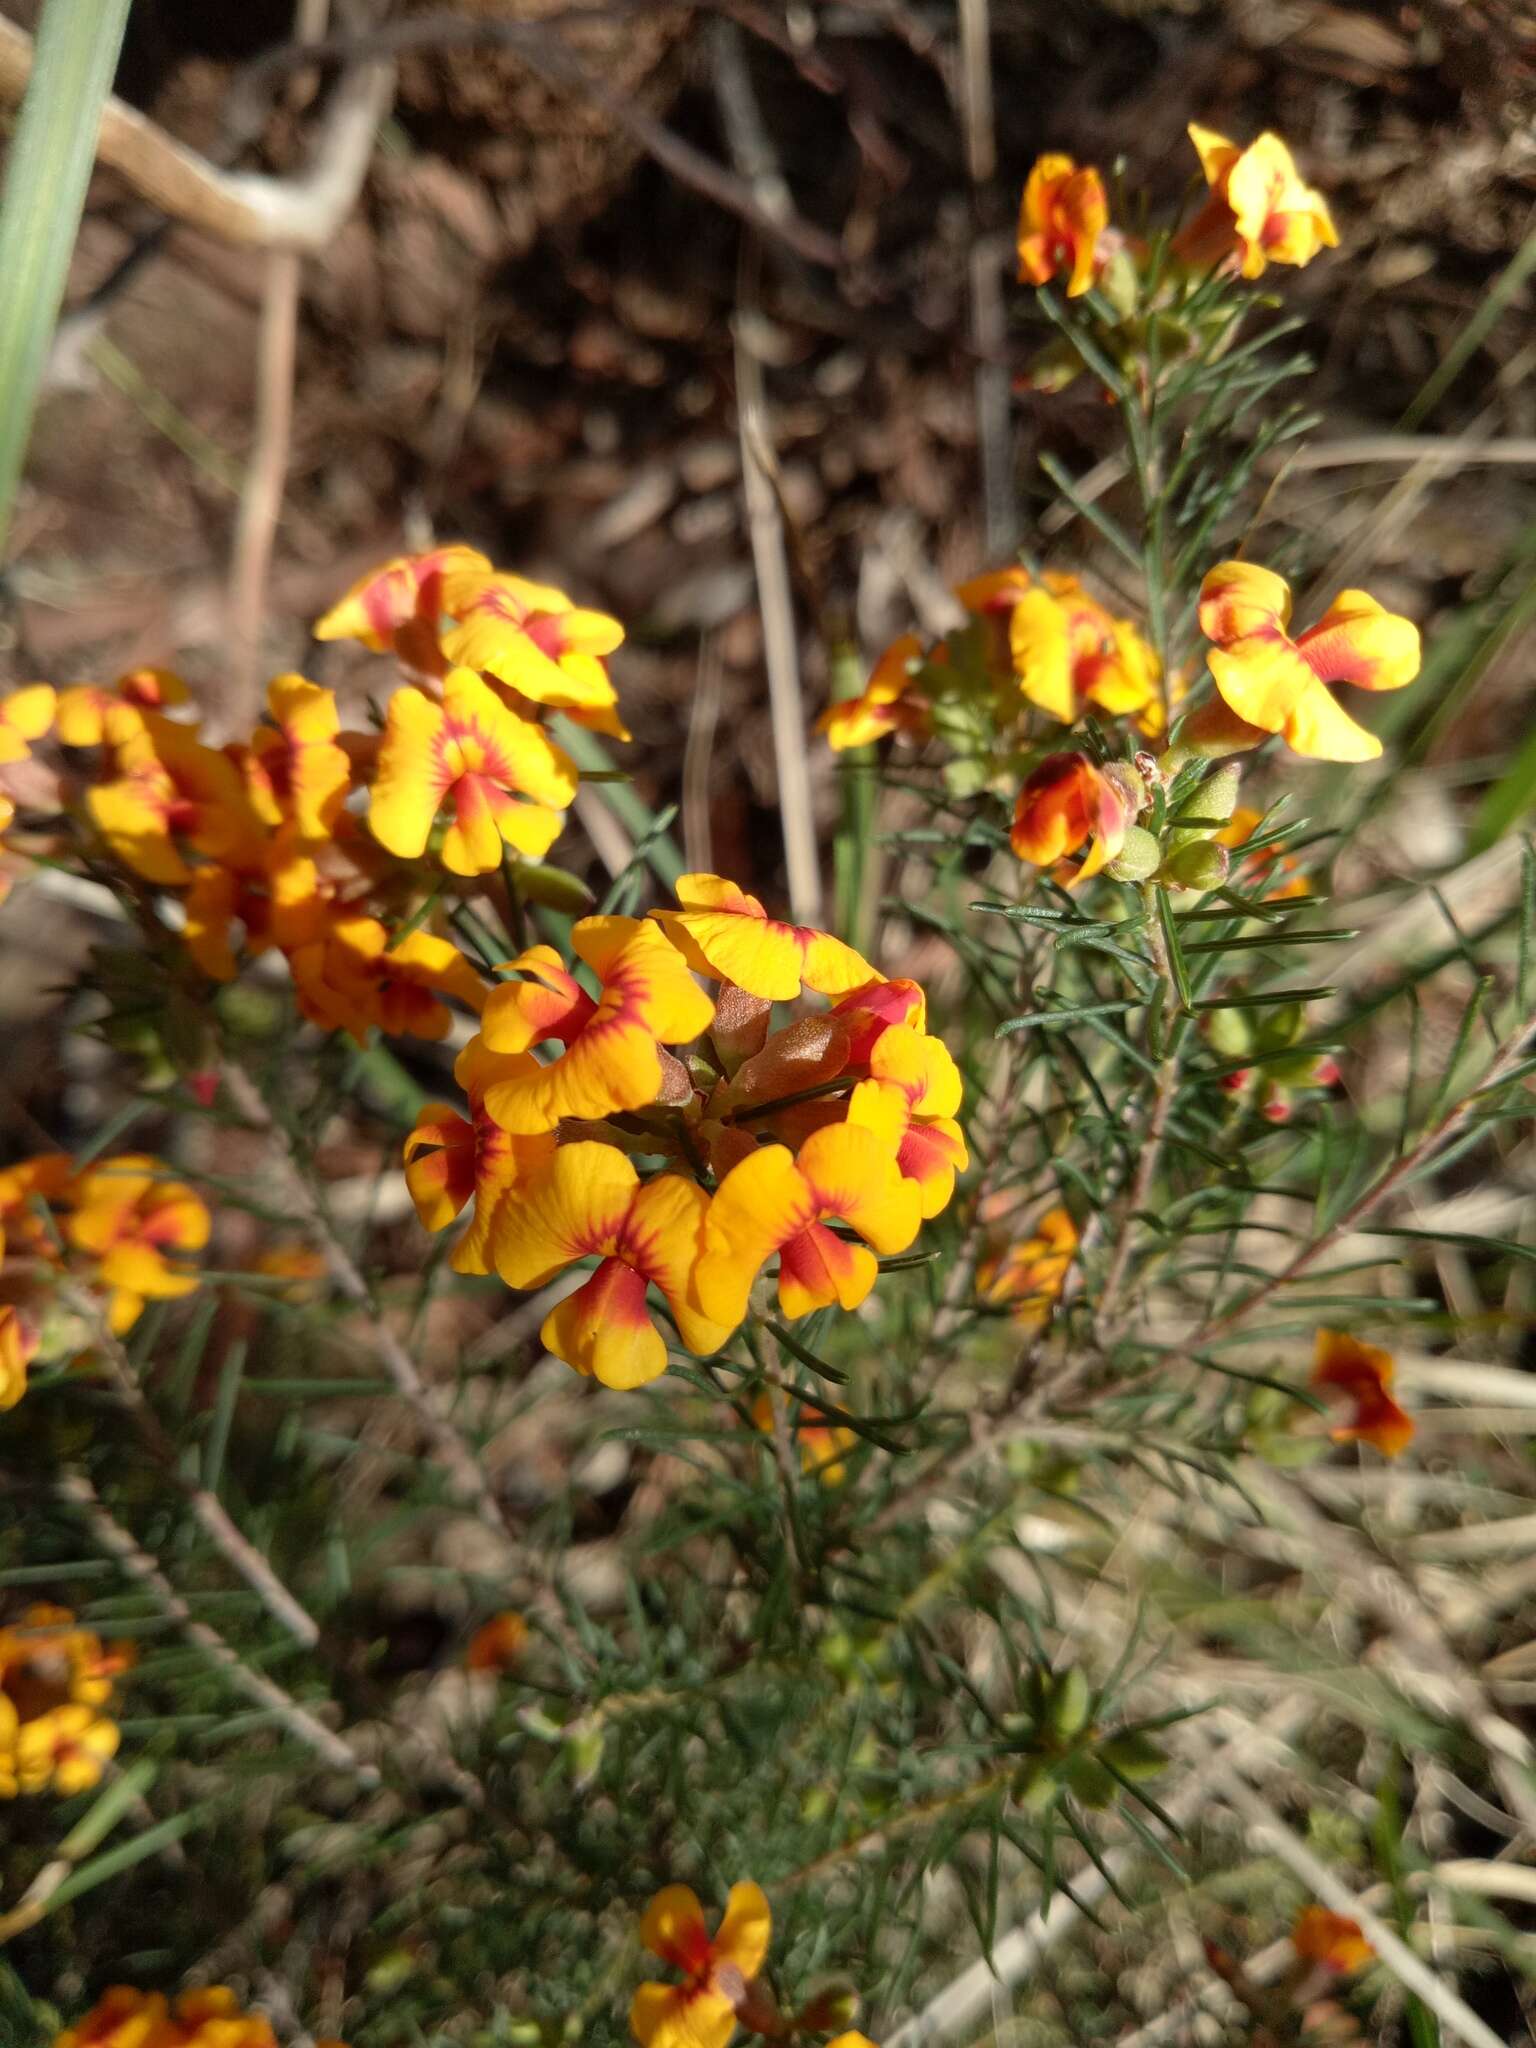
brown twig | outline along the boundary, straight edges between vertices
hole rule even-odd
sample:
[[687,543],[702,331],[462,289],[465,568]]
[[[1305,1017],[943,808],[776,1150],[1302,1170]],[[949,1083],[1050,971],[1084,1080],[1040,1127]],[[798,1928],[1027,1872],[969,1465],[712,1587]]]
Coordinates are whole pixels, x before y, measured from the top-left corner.
[[78,1512],[103,1552],[155,1597],[163,1612],[178,1625],[185,1637],[230,1676],[231,1682],[254,1702],[273,1713],[289,1733],[333,1767],[350,1773],[361,1785],[372,1788],[380,1782],[378,1770],[358,1756],[349,1744],[320,1722],[272,1679],[250,1668],[215,1630],[196,1618],[155,1561],[113,1517],[87,1478],[80,1472],[68,1472],[55,1483],[58,1497]]

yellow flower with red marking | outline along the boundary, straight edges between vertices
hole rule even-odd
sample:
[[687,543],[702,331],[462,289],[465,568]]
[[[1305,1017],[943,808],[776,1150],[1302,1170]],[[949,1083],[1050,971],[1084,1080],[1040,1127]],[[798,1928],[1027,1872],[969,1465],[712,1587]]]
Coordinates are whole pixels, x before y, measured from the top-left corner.
[[39,1349],[39,1338],[35,1322],[13,1303],[0,1303],[0,1414],[18,1404],[26,1392],[28,1367]]
[[836,751],[866,746],[897,731],[916,733],[928,723],[928,707],[914,693],[914,668],[922,658],[922,646],[917,634],[907,633],[892,643],[878,659],[861,694],[833,704],[819,717],[816,728]]
[[1246,864],[1258,874],[1285,878],[1263,892],[1265,902],[1302,898],[1312,893],[1312,885],[1301,869],[1300,858],[1285,853],[1278,845],[1263,846],[1255,852],[1246,852],[1250,841],[1264,819],[1264,813],[1250,806],[1238,805],[1224,827],[1214,834],[1215,843],[1246,856]]
[[333,693],[291,672],[271,680],[266,701],[273,725],[257,727],[241,760],[252,807],[265,824],[275,827],[291,822],[300,841],[329,838],[347,794],[351,777],[350,758],[337,741],[341,726]]
[[1017,800],[1010,835],[1010,844],[1020,859],[1038,866],[1051,866],[1087,845],[1088,852],[1077,871],[1078,880],[1091,877],[1120,852],[1133,815],[1131,801],[1122,782],[1078,752],[1061,752],[1046,756],[1025,780]]
[[645,1107],[662,1093],[662,1069],[658,1045],[684,1043],[708,1029],[715,1007],[690,976],[685,961],[651,922],[612,915],[582,918],[572,930],[572,948],[598,979],[602,994],[594,1001],[548,945],[531,947],[510,964],[523,979],[502,984],[489,995],[482,1022],[482,1043],[496,1053],[522,1053],[551,1038],[566,1048],[555,1060],[488,1083],[485,1099],[491,1117],[512,1133],[551,1130],[561,1117],[594,1118]]
[[50,684],[36,683],[14,690],[0,698],[0,766],[8,766],[28,759],[34,742],[46,736],[53,726],[56,708],[56,692]]
[[919,1188],[922,1218],[930,1219],[940,1213],[952,1197],[956,1174],[968,1165],[967,1147],[956,1118],[964,1091],[959,1070],[943,1042],[903,1023],[889,1025],[875,1040],[868,1054],[869,1078],[856,1084],[848,1106],[848,1124],[873,1130],[893,1151],[900,1174]]
[[[847,1477],[845,1459],[858,1442],[855,1432],[845,1427],[833,1424],[819,1407],[807,1402],[796,1402],[789,1417],[787,1426],[797,1450],[802,1470],[817,1477],[824,1486],[835,1487],[842,1485]],[[753,1403],[752,1416],[755,1426],[768,1435],[774,1432],[773,1396],[766,1389]]]
[[1272,262],[1304,267],[1323,249],[1336,247],[1339,239],[1327,204],[1320,193],[1303,183],[1287,145],[1269,130],[1245,148],[1201,124],[1190,124],[1188,131],[1212,195],[1201,214],[1174,239],[1174,251],[1190,264],[1232,260],[1245,279],[1257,279]]
[[461,666],[445,677],[441,704],[412,686],[398,690],[391,700],[370,797],[369,824],[379,842],[398,857],[413,859],[423,855],[438,813],[446,807],[453,816],[440,847],[443,865],[457,875],[476,875],[499,868],[505,846],[531,859],[541,858],[557,836],[577,785],[577,769],[539,726],[509,710],[479,675]]
[[1373,1959],[1376,1952],[1355,1920],[1315,1904],[1304,1908],[1298,1916],[1292,1931],[1292,1946],[1298,1958],[1315,1963],[1335,1974],[1353,1974]]
[[416,625],[434,632],[447,608],[443,600],[443,579],[451,574],[490,572],[489,559],[467,546],[452,543],[413,555],[393,558],[359,579],[316,623],[312,631],[318,640],[356,639],[378,653],[393,648],[402,630]]
[[[877,1257],[905,1252],[915,1238],[922,1218],[922,1197],[916,1181],[904,1178],[883,1135],[845,1122],[815,1131],[794,1154],[782,1144],[762,1147],[730,1170],[711,1203],[706,1224],[706,1249],[698,1271],[698,1293],[706,1313],[730,1327],[743,1318],[753,1282],[770,1256],[779,1257],[778,1302],[790,1320],[835,1303],[850,1310],[865,1301],[878,1274]],[[827,1227],[833,1219],[848,1225],[864,1242],[853,1243]]]
[[1046,154],[1037,159],[1028,177],[1022,199],[1017,236],[1020,281],[1039,286],[1064,276],[1068,298],[1083,296],[1093,284],[1097,269],[1100,238],[1108,224],[1108,203],[1101,176],[1093,166],[1079,167],[1070,155]]
[[1029,1236],[1019,1239],[981,1260],[977,1270],[977,1291],[982,1300],[992,1306],[1007,1306],[1014,1321],[1026,1328],[1037,1328],[1047,1320],[1053,1303],[1059,1297],[1078,1248],[1079,1234],[1067,1209],[1058,1205],[1044,1211]]
[[538,1288],[584,1257],[598,1258],[596,1272],[546,1316],[540,1339],[555,1356],[613,1388],[633,1388],[665,1372],[668,1348],[647,1307],[647,1287],[653,1285],[664,1298],[685,1347],[701,1356],[720,1350],[734,1326],[711,1318],[702,1305],[695,1285],[710,1197],[694,1182],[669,1173],[642,1183],[630,1159],[611,1145],[584,1141],[559,1148],[550,1167],[497,1212],[490,1239],[498,1272],[513,1288]]
[[1420,635],[1411,621],[1389,612],[1363,590],[1341,591],[1318,622],[1294,639],[1290,636],[1291,592],[1285,580],[1271,571],[1242,561],[1220,563],[1203,580],[1199,608],[1200,627],[1214,644],[1207,661],[1224,704],[1258,736],[1279,733],[1294,751],[1306,757],[1341,762],[1367,761],[1381,755],[1381,742],[1343,710],[1328,685],[1340,682],[1373,691],[1392,691],[1412,682],[1420,666]]
[[453,1020],[445,999],[452,998],[479,1014],[488,994],[484,984],[451,942],[424,931],[413,931],[391,945],[384,924],[367,916],[343,915],[330,918],[321,936],[295,946],[289,956],[299,1008],[308,1019],[324,1030],[345,1030],[361,1045],[375,1026],[386,1035],[411,1035],[434,1041],[447,1035]]
[[1064,723],[1073,723],[1089,705],[1111,716],[1141,716],[1157,703],[1160,668],[1155,652],[1130,620],[1114,616],[1069,575],[1048,571],[1042,581],[1021,594],[1009,617],[1009,650],[1023,696]]
[[463,1049],[455,1063],[454,1077],[469,1099],[469,1117],[462,1116],[450,1103],[425,1103],[404,1146],[405,1179],[420,1220],[428,1231],[442,1231],[471,1203],[471,1219],[455,1248],[449,1264],[458,1273],[481,1274],[489,1272],[489,1242],[498,1206],[513,1188],[523,1187],[554,1159],[554,1132],[518,1135],[510,1134],[488,1114],[485,1097],[489,1085],[537,1070],[538,1064],[530,1053],[496,1054],[478,1038]]
[[489,674],[532,702],[554,708],[601,712],[610,709],[617,699],[604,662],[622,643],[625,634],[619,622],[605,614],[577,607],[561,590],[490,568],[457,570],[444,579],[443,606],[456,623],[443,635],[443,650],[449,660]]
[[145,712],[115,750],[115,775],[90,790],[87,803],[93,820],[115,857],[133,872],[153,882],[177,885],[189,883],[193,872],[184,855],[184,847],[235,869],[258,866],[263,842],[262,828],[247,798],[239,770],[225,753],[203,746],[193,731],[152,712]]
[[761,902],[729,880],[712,874],[692,873],[681,876],[675,886],[680,910],[656,910],[652,914],[695,972],[732,982],[750,995],[773,1001],[791,1001],[806,988],[834,997],[880,979],[873,968],[850,946],[823,931],[770,918]]
[[88,684],[71,685],[59,692],[57,707],[57,734],[63,744],[76,747],[117,746],[142,726],[142,712],[161,712],[188,702],[188,689],[183,679],[172,671],[145,666],[122,674],[111,687]]
[[131,1328],[149,1299],[174,1299],[194,1291],[199,1279],[190,1262],[208,1243],[211,1222],[207,1208],[191,1187],[169,1175],[151,1156],[122,1154],[87,1170],[74,1183],[64,1232],[70,1245],[90,1258],[92,1284],[107,1290],[109,1327],[119,1335]]
[[1393,1398],[1394,1362],[1387,1350],[1361,1343],[1346,1333],[1323,1328],[1317,1331],[1314,1364],[1310,1383],[1313,1389],[1326,1395],[1337,1394],[1353,1406],[1352,1420],[1331,1430],[1335,1442],[1358,1440],[1371,1443],[1387,1457],[1396,1457],[1409,1445],[1415,1435],[1415,1423]]
[[638,1987],[631,2004],[630,2026],[641,2048],[726,2048],[737,2022],[737,2009],[764,1965],[771,1936],[771,1912],[760,1886],[745,1880],[732,1885],[718,1930],[710,1935],[696,1894],[687,1885],[668,1885],[652,1899],[640,1924],[641,1943],[679,1975],[681,1983],[645,1982]]

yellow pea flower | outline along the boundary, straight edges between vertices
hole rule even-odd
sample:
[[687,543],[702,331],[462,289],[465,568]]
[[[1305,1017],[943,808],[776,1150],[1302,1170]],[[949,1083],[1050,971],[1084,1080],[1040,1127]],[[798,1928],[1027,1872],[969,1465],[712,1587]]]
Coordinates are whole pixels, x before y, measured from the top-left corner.
[[882,979],[854,949],[825,932],[769,918],[761,902],[729,880],[711,874],[691,873],[680,877],[675,887],[681,910],[658,910],[651,913],[695,972],[734,983],[748,994],[772,1001],[791,1001],[806,988],[835,997]]
[[1304,1906],[1296,1918],[1296,1924],[1291,1930],[1291,1946],[1304,1962],[1317,1963],[1341,1977],[1352,1976],[1356,1970],[1363,1970],[1376,1953],[1360,1930],[1360,1923],[1344,1913],[1331,1913],[1326,1906]]
[[1354,721],[1335,698],[1328,684],[1346,683],[1372,691],[1392,691],[1414,680],[1420,665],[1420,636],[1412,621],[1389,612],[1363,590],[1342,591],[1317,623],[1294,639],[1290,636],[1291,591],[1277,573],[1249,563],[1230,561],[1216,565],[1203,580],[1199,606],[1200,629],[1215,645],[1206,660],[1227,709],[1257,732],[1281,735],[1296,754],[1340,763],[1370,760],[1382,754],[1381,740]]
[[686,1348],[702,1356],[720,1350],[732,1327],[703,1313],[694,1285],[710,1198],[695,1182],[668,1173],[642,1184],[630,1158],[611,1145],[583,1140],[559,1149],[547,1170],[496,1212],[490,1237],[497,1270],[508,1285],[522,1289],[542,1286],[573,1263],[595,1254],[601,1262],[583,1286],[556,1306],[544,1320],[540,1339],[552,1354],[612,1388],[633,1388],[656,1378],[667,1369],[667,1345],[645,1305],[648,1284],[663,1294]]
[[110,688],[91,684],[72,685],[58,693],[57,728],[59,739],[68,746],[88,747],[106,744],[115,748],[141,727],[143,711],[159,712],[188,702],[188,688],[183,679],[172,671],[148,666],[123,673]]
[[257,727],[241,762],[253,810],[273,828],[291,820],[299,839],[309,841],[328,838],[344,802],[351,778],[350,758],[337,742],[340,725],[334,693],[290,672],[271,680],[266,702],[274,725]]
[[892,1149],[900,1174],[918,1187],[924,1220],[940,1214],[952,1197],[956,1174],[969,1163],[963,1134],[955,1118],[963,1097],[963,1082],[952,1056],[941,1041],[905,1024],[892,1024],[879,1035],[869,1052],[870,1077],[856,1084],[846,1112],[849,1125],[870,1128]]
[[638,1986],[630,2010],[630,2027],[641,2048],[725,2048],[736,2026],[736,2009],[765,1961],[771,1934],[771,1912],[765,1895],[757,1884],[746,1881],[731,1886],[723,1919],[713,1937],[709,1934],[697,1895],[685,1885],[668,1885],[652,1899],[641,1922],[640,1937],[645,1946],[683,1977],[680,1985],[649,1981]]
[[401,630],[417,623],[434,630],[446,608],[443,602],[443,578],[452,573],[489,572],[491,565],[485,556],[461,544],[449,544],[414,555],[392,558],[360,579],[314,624],[313,635],[318,640],[356,639],[378,653],[392,648]]
[[1037,1328],[1046,1320],[1052,1304],[1060,1294],[1079,1245],[1079,1234],[1067,1209],[1055,1205],[1042,1214],[1031,1235],[982,1260],[977,1269],[977,1291],[982,1300],[994,1306],[1010,1305],[1011,1319],[1026,1328]]
[[12,1304],[0,1304],[0,1413],[17,1405],[26,1391],[28,1366],[38,1350],[39,1340],[34,1323]]
[[898,638],[878,659],[861,694],[832,704],[818,719],[816,729],[836,752],[868,745],[896,731],[918,732],[927,724],[928,706],[912,694],[912,668],[921,658],[922,646],[917,634],[907,633]]
[[469,1099],[470,1115],[467,1119],[449,1104],[431,1101],[423,1106],[404,1147],[406,1183],[424,1228],[434,1232],[444,1229],[469,1204],[474,1204],[470,1222],[449,1260],[454,1271],[467,1274],[487,1273],[489,1240],[498,1206],[513,1188],[523,1186],[553,1160],[556,1143],[554,1132],[514,1135],[503,1129],[488,1113],[484,1094],[491,1083],[537,1070],[538,1064],[530,1053],[495,1054],[477,1037],[457,1057],[453,1075]]
[[92,1278],[109,1292],[108,1317],[111,1329],[120,1335],[133,1326],[148,1299],[177,1298],[193,1291],[199,1281],[186,1262],[207,1244],[211,1228],[209,1211],[191,1187],[169,1176],[155,1160],[145,1155],[121,1155],[96,1165],[77,1178],[64,1232],[70,1244],[97,1260]]
[[370,799],[369,824],[380,844],[403,859],[423,854],[437,813],[447,805],[454,815],[442,844],[442,864],[455,874],[474,875],[499,869],[505,845],[532,859],[542,858],[561,830],[562,816],[575,794],[578,777],[574,765],[538,726],[509,710],[479,675],[460,666],[445,677],[441,705],[413,686],[400,689],[391,700]]
[[1049,867],[1086,844],[1090,850],[1077,872],[1078,879],[1089,879],[1121,850],[1130,820],[1130,803],[1119,783],[1078,752],[1062,752],[1047,756],[1025,781],[1020,790],[1010,834],[1011,847],[1022,861]]
[[1200,215],[1174,239],[1174,252],[1191,263],[1212,263],[1233,256],[1245,280],[1260,277],[1271,261],[1303,267],[1324,248],[1337,247],[1338,237],[1328,206],[1322,195],[1302,181],[1287,145],[1269,130],[1245,148],[1197,123],[1187,128],[1212,195]]
[[203,746],[191,729],[147,711],[116,749],[116,775],[89,791],[88,806],[94,821],[116,857],[146,880],[175,885],[188,883],[193,875],[178,841],[216,862],[238,868],[255,867],[260,861],[263,835],[235,764],[223,752]]
[[55,721],[56,694],[51,684],[37,683],[17,689],[0,698],[0,767],[27,760],[31,752],[31,743],[46,736]]
[[562,1116],[591,1119],[645,1107],[660,1096],[663,1076],[658,1044],[684,1044],[709,1028],[715,1005],[693,981],[684,958],[649,921],[613,916],[580,919],[572,931],[572,947],[598,978],[602,994],[594,1001],[548,945],[531,947],[510,964],[525,979],[499,984],[486,1001],[482,1026],[483,1044],[494,1053],[522,1053],[549,1039],[559,1039],[566,1048],[554,1061],[487,1082],[485,1101],[490,1116],[510,1133],[550,1131]]
[[444,579],[443,608],[456,623],[443,635],[442,649],[449,660],[490,674],[535,704],[584,712],[609,712],[617,699],[603,659],[623,644],[624,628],[608,615],[577,607],[563,591],[487,567],[457,569]]
[[354,914],[331,917],[320,936],[295,945],[288,955],[299,1008],[309,1020],[325,1030],[346,1030],[361,1046],[374,1026],[387,1035],[411,1035],[434,1041],[446,1037],[453,1020],[443,998],[456,998],[478,1014],[486,999],[486,987],[451,942],[423,931],[412,932],[391,947],[385,927],[375,919]]
[[[868,1296],[879,1270],[875,1254],[890,1255],[906,1250],[917,1234],[923,1209],[918,1184],[903,1177],[883,1135],[846,1122],[813,1132],[794,1155],[783,1145],[764,1146],[731,1169],[720,1185],[707,1216],[705,1252],[698,1269],[698,1295],[707,1315],[732,1327],[744,1317],[753,1281],[770,1255],[779,1254],[778,1301],[790,1320],[835,1302],[851,1310]],[[832,1217],[848,1223],[865,1242],[855,1245],[826,1228]]]

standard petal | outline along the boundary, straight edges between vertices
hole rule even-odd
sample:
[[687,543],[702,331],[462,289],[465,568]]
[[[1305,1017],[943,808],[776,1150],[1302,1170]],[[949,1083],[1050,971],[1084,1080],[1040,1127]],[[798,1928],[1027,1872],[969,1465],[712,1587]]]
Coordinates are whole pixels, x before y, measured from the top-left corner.
[[1366,592],[1350,589],[1340,593],[1317,624],[1297,638],[1297,650],[1322,683],[1343,682],[1375,691],[1390,691],[1407,685],[1418,674],[1421,657],[1420,633],[1410,620],[1387,611]]
[[714,1940],[716,1961],[734,1964],[748,1982],[759,1974],[767,1955],[771,1934],[771,1913],[767,1898],[759,1885],[751,1881],[740,1881],[731,1886],[724,1914]]

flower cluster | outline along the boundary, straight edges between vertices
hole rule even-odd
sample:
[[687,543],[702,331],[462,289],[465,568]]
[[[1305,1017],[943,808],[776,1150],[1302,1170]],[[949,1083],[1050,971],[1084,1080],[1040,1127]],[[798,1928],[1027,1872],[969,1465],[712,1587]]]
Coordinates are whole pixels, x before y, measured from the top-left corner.
[[96,1786],[119,1745],[119,1728],[105,1711],[113,1701],[115,1679],[133,1663],[132,1649],[123,1643],[105,1646],[93,1631],[77,1626],[71,1610],[40,1603],[26,1610],[17,1623],[0,1628],[0,1800],[51,1790],[65,1798]]
[[209,1212],[195,1191],[150,1156],[131,1154],[102,1159],[78,1172],[67,1154],[47,1152],[0,1171],[0,1411],[15,1405],[25,1392],[27,1368],[48,1345],[48,1315],[62,1280],[72,1281],[98,1301],[107,1327],[119,1336],[133,1327],[147,1301],[183,1297],[199,1284],[192,1258],[206,1246],[210,1231]]
[[[478,1009],[485,985],[454,945],[421,916],[423,906],[544,859],[577,792],[578,769],[546,729],[552,714],[625,738],[605,660],[624,638],[616,620],[577,608],[564,593],[499,570],[471,548],[454,546],[392,561],[362,580],[315,628],[321,640],[351,637],[396,656],[403,679],[389,699],[381,732],[344,730],[335,694],[297,674],[280,675],[268,686],[266,719],[243,741],[212,747],[179,715],[187,688],[164,670],[137,670],[108,687],[31,685],[0,701],[0,831],[17,824],[9,850],[49,854],[73,847],[119,877],[160,923],[177,925],[199,973],[217,983],[233,979],[242,960],[275,950],[288,959],[302,1013],[322,1029],[443,1037],[450,1025],[445,997]],[[53,731],[61,754],[51,767],[32,751]]]
[[[690,873],[677,883],[677,906],[645,917],[589,916],[573,927],[574,972],[550,945],[533,945],[508,963],[454,1069],[468,1104],[428,1103],[405,1144],[406,1178],[423,1225],[435,1231],[471,1211],[451,1261],[458,1272],[497,1272],[513,1288],[539,1288],[588,1258],[596,1270],[546,1316],[541,1339],[556,1356],[612,1387],[637,1387],[666,1370],[667,1344],[646,1303],[654,1287],[687,1350],[714,1354],[743,1319],[757,1274],[777,1256],[779,1310],[790,1319],[834,1303],[857,1308],[873,1286],[880,1256],[906,1251],[923,1221],[946,1206],[967,1154],[959,1125],[962,1079],[943,1043],[926,1032],[924,995],[913,982],[883,980],[857,952],[827,933],[770,918],[760,902],[720,876]],[[772,1007],[812,992],[830,1005],[772,1030]]]
[[[234,1993],[223,1986],[188,1990],[170,2002],[160,1993],[146,1993],[125,1985],[108,1990],[82,2021],[56,2035],[51,2048],[278,2048],[277,2036],[267,2018],[244,2011]],[[346,2048],[333,2038],[316,2041],[315,2048]]]

